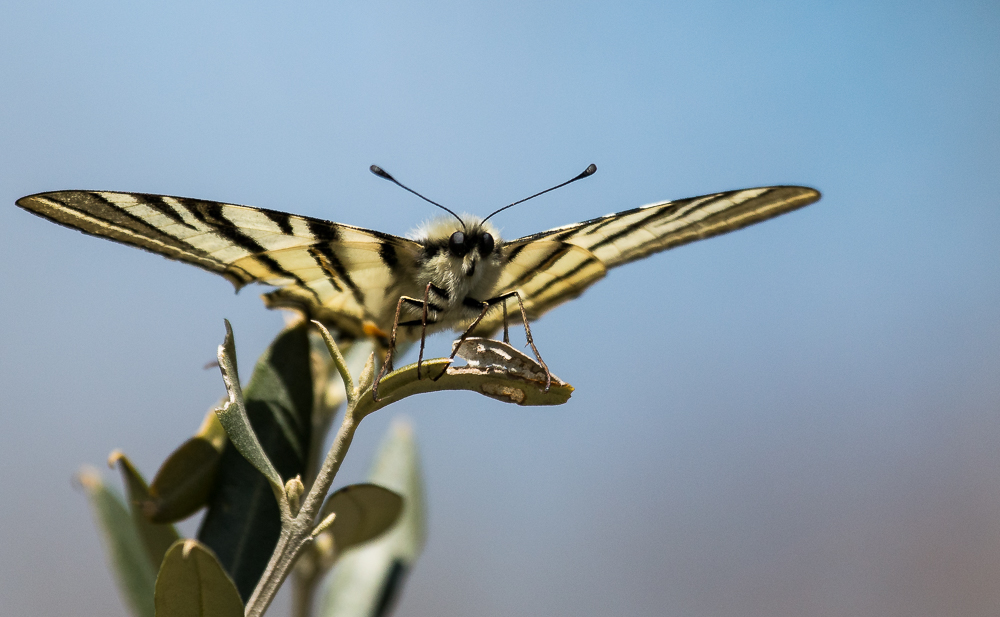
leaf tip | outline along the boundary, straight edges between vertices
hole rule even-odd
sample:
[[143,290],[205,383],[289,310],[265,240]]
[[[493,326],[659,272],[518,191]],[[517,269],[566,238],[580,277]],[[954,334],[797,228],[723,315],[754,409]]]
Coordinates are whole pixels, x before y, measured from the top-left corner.
[[359,377],[357,388],[359,392],[366,391],[374,382],[375,353],[373,350],[370,354]]
[[414,432],[414,427],[412,421],[407,417],[401,416],[398,417],[392,422],[391,427],[392,432],[398,437],[409,439],[412,439]]
[[120,460],[125,456],[122,450],[118,449],[115,449],[110,452],[108,456],[107,463],[108,467],[113,469]]
[[182,557],[185,559],[189,559],[190,553],[198,547],[198,542],[192,539],[188,539],[183,542],[182,551]]
[[89,492],[101,487],[103,484],[100,474],[97,469],[89,465],[85,465],[75,474],[75,479],[82,488]]

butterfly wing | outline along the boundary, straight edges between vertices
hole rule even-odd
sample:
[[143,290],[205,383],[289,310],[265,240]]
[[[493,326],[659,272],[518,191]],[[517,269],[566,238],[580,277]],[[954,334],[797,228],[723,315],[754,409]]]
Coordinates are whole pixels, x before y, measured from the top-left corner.
[[394,289],[404,281],[411,280],[420,245],[404,238],[327,221],[270,210],[185,198],[135,193],[84,191],[60,191],[27,196],[17,201],[17,205],[51,221],[94,235],[137,247],[220,274],[238,288],[255,281],[280,288],[264,296],[268,306],[296,308],[315,318],[326,320],[350,335],[361,335],[369,323],[384,329],[390,326]]
[[[552,307],[576,297],[592,284],[604,276],[608,269],[593,253],[569,242],[540,239],[515,245],[507,253],[507,262],[495,288],[497,292],[494,297],[515,290],[520,293],[528,318],[533,320]],[[502,325],[502,313],[491,311],[484,320],[483,328],[490,331]],[[507,307],[516,306],[512,300]]]
[[[683,244],[733,231],[805,206],[819,199],[821,194],[812,188],[793,186],[778,186],[731,191],[669,202],[658,203],[538,233],[505,243],[506,267],[496,287],[494,297],[515,290],[522,296],[529,319],[534,319],[558,305],[579,295],[582,291],[602,277],[607,270]],[[494,330],[502,325],[502,315],[493,310],[484,320],[483,330]]]

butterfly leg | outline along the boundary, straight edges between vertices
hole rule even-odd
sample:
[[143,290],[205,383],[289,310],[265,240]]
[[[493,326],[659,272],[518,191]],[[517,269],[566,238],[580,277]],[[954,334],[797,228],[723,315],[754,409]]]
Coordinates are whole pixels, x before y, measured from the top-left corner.
[[[534,343],[527,317],[520,294],[516,290],[485,301],[484,305],[491,306],[500,302],[504,310],[504,342],[509,344],[509,338],[507,329],[506,308],[506,301],[513,296],[517,299],[526,333],[526,339],[539,363],[546,372],[546,382],[545,391],[549,391],[551,384],[551,373],[547,365],[540,355]],[[486,313],[486,307],[480,316],[466,332],[460,341],[460,344],[474,327],[476,326]],[[452,358],[456,355],[453,351]]]
[[508,317],[506,305],[506,298],[501,303],[502,308],[503,312],[503,342],[509,345],[509,338]]
[[[491,305],[488,301],[481,302],[482,309],[479,315],[468,328],[464,331],[449,357],[449,361],[453,361],[459,349],[470,334],[481,321],[488,311]],[[434,378],[435,381],[444,375],[447,369],[447,365],[438,376]]]
[[507,299],[512,295],[517,298],[522,318],[526,333],[526,339],[539,363],[544,369],[546,373],[546,385],[545,389],[546,393],[550,389],[551,381],[551,373],[547,365],[540,355],[534,343],[528,322],[522,299],[520,295],[516,290],[507,294],[501,296],[505,305]]
[[417,378],[422,380],[421,372],[421,368],[425,345],[427,322],[428,324],[428,298],[432,283],[428,283],[425,289],[423,300],[421,327],[421,335],[418,359],[417,368]]
[[[423,323],[426,330],[427,316],[427,310],[426,299],[424,302],[407,296],[401,296],[397,304],[390,338],[389,347],[381,369],[373,384],[373,398],[376,402],[379,401],[378,392],[378,387],[383,377],[392,370],[392,363],[396,342],[397,330],[400,325],[406,326],[415,325],[415,323],[411,321],[400,323],[400,315],[404,303],[412,307],[422,307],[424,312],[424,318],[416,323]],[[423,334],[422,332],[421,347],[421,353],[423,348]]]
[[[523,302],[520,295],[516,290],[481,302],[482,309],[480,314],[461,336],[449,359],[453,360],[461,346],[467,338],[484,317],[490,308],[498,303],[502,306],[504,313],[504,342],[509,344],[509,336],[506,315],[506,301],[513,296],[517,299],[526,333],[526,339],[539,363],[546,373],[546,382],[545,391],[549,391],[551,384],[551,373],[547,365],[540,355],[534,343]],[[443,376],[444,371],[434,379],[436,380]]]

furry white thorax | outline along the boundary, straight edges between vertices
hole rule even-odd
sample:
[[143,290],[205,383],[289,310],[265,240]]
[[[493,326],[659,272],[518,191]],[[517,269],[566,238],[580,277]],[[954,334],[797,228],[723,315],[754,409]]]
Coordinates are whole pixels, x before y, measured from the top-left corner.
[[[436,325],[435,329],[460,328],[468,324],[480,314],[481,309],[470,307],[468,302],[480,302],[491,299],[504,264],[501,238],[496,228],[478,217],[463,214],[464,229],[455,218],[439,218],[426,223],[411,233],[410,237],[425,247],[425,257],[419,264],[416,277],[421,298],[429,282],[445,295],[433,290],[428,294],[429,305],[429,317]],[[462,232],[468,238],[481,238],[484,233],[491,234],[495,248],[487,255],[483,255],[478,244],[461,257],[454,255],[449,251],[449,240],[455,232]]]

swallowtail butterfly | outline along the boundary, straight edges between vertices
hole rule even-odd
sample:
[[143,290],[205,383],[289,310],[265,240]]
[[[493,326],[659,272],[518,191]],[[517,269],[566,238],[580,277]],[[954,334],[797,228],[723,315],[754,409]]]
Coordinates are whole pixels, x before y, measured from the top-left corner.
[[[277,288],[263,295],[266,306],[296,309],[339,330],[344,337],[374,336],[384,341],[393,332],[400,340],[415,341],[427,333],[449,328],[486,335],[506,326],[507,301],[520,308],[524,323],[577,296],[613,268],[686,243],[733,231],[796,209],[820,199],[819,191],[801,186],[774,186],[730,191],[649,205],[510,240],[503,240],[487,219],[451,213],[454,218],[437,219],[405,238],[376,231],[283,212],[197,199],[138,193],[76,190],[40,193],[18,199],[19,206],[53,222],[179,260],[222,275],[238,289],[253,282]],[[400,184],[375,165],[372,173]],[[593,174],[594,166],[563,185]]]

